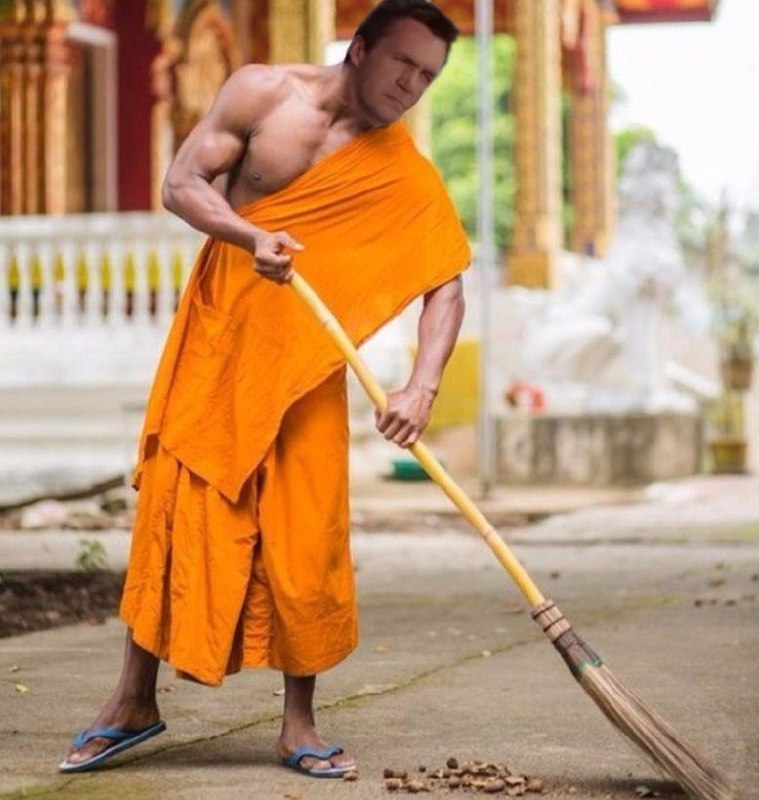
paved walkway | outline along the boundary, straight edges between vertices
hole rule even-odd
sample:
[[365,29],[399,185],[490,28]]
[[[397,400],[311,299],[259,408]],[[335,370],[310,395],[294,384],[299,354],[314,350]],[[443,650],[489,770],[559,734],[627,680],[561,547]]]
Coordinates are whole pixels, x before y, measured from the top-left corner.
[[[610,727],[530,621],[521,599],[479,538],[465,531],[456,517],[420,500],[427,489],[416,488],[417,508],[398,529],[380,529],[379,495],[354,499],[354,513],[365,514],[365,531],[353,537],[362,622],[362,644],[350,659],[319,680],[320,721],[326,737],[343,742],[358,758],[361,778],[355,783],[314,781],[278,767],[271,751],[279,726],[279,677],[270,672],[244,672],[215,691],[175,679],[170,668],[161,669],[159,697],[168,732],[91,775],[60,777],[55,768],[74,729],[85,727],[114,684],[120,660],[124,629],[115,619],[102,626],[76,625],[0,641],[0,797],[125,798],[200,800],[355,798],[373,800],[391,796],[383,789],[382,768],[408,769],[441,766],[449,756],[506,762],[513,771],[542,776],[548,797],[633,799],[646,786],[665,798],[678,796]],[[759,797],[759,679],[756,668],[759,635],[759,480],[701,478],[653,488],[640,503],[584,508],[503,532],[545,593],[555,597],[577,629],[601,653],[614,672],[745,787],[745,798]],[[408,500],[385,501],[390,520],[398,518]]]

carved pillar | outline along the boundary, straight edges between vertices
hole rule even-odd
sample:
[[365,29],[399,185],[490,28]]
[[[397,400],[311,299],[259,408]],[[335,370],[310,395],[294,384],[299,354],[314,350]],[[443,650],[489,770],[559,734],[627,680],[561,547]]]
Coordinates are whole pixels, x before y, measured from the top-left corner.
[[10,13],[8,17],[0,21],[0,124],[2,131],[0,138],[0,162],[2,162],[0,192],[0,212],[4,215],[24,213],[24,176],[22,167],[24,163],[23,97],[24,75],[24,45],[22,35],[22,20],[20,11]]
[[19,4],[0,22],[0,115],[3,131],[0,155],[3,165],[0,187],[0,211],[4,214],[53,214],[65,212],[66,116],[66,98],[68,71],[66,60],[65,30],[69,20],[65,18],[66,8],[59,3],[50,3],[45,6],[29,3]]
[[67,63],[67,46],[65,42],[65,32],[67,23],[51,22],[45,32],[42,57],[42,88],[41,97],[42,103],[39,117],[42,121],[41,130],[43,157],[41,168],[42,205],[37,209],[37,213],[56,214],[66,213],[66,108],[69,74]]
[[33,19],[27,19],[21,27],[21,36],[26,60],[23,82],[23,110],[22,125],[25,137],[24,159],[21,168],[23,176],[24,213],[33,214],[41,210],[42,169],[44,156],[44,134],[43,121],[44,107],[40,107],[42,92],[42,67],[44,43],[44,29]]
[[515,80],[516,154],[517,185],[515,230],[509,261],[509,283],[531,287],[546,287],[552,284],[554,268],[561,244],[561,131],[560,102],[561,80],[559,23],[560,17],[559,0],[515,0],[515,26],[517,42],[517,59]]
[[336,39],[336,0],[308,0],[308,47],[307,60],[314,64],[323,64],[325,48],[328,43]]
[[335,25],[336,11],[335,0],[278,0],[269,4],[270,62],[276,63],[307,62],[317,64],[323,63],[325,44],[335,39]]
[[601,10],[595,0],[591,0],[585,3],[583,19],[582,45],[584,53],[585,74],[576,76],[572,98],[570,121],[570,147],[571,197],[574,214],[574,222],[571,239],[571,248],[576,251],[599,256],[605,255],[611,230],[613,214],[613,177],[612,144],[608,128],[608,90],[605,53],[605,24]]

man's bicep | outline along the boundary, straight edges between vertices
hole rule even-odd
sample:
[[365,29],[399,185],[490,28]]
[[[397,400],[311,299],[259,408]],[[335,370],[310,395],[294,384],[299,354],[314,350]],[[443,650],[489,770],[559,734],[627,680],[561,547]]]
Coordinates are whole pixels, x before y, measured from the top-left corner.
[[207,118],[203,118],[185,140],[179,150],[175,160],[175,169],[184,173],[198,175],[209,181],[232,168],[243,156],[248,142],[239,133],[216,126]]
[[177,153],[176,162],[181,169],[200,175],[209,181],[232,168],[244,155],[250,138],[254,133],[261,118],[265,115],[272,97],[272,81],[261,71],[266,68],[249,66],[243,68],[232,75],[222,87],[210,109],[191,132]]

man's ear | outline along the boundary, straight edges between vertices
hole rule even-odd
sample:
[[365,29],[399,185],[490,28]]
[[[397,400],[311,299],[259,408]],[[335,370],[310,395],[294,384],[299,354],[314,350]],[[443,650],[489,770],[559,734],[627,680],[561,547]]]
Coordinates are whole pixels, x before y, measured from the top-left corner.
[[349,59],[353,66],[357,66],[363,58],[366,52],[366,44],[362,36],[358,35],[354,37],[349,49]]

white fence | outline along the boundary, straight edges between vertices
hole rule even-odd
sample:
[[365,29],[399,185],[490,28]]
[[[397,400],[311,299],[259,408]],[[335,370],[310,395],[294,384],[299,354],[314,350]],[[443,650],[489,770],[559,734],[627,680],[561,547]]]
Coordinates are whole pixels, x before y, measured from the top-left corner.
[[25,216],[0,218],[0,388],[29,386],[148,385],[163,339],[203,236],[169,214],[125,213],[39,217]]
[[139,324],[148,320],[166,321],[170,318],[202,236],[168,213],[136,213],[90,214],[63,216],[21,216],[0,218],[0,329],[80,325],[117,327],[129,323]]

